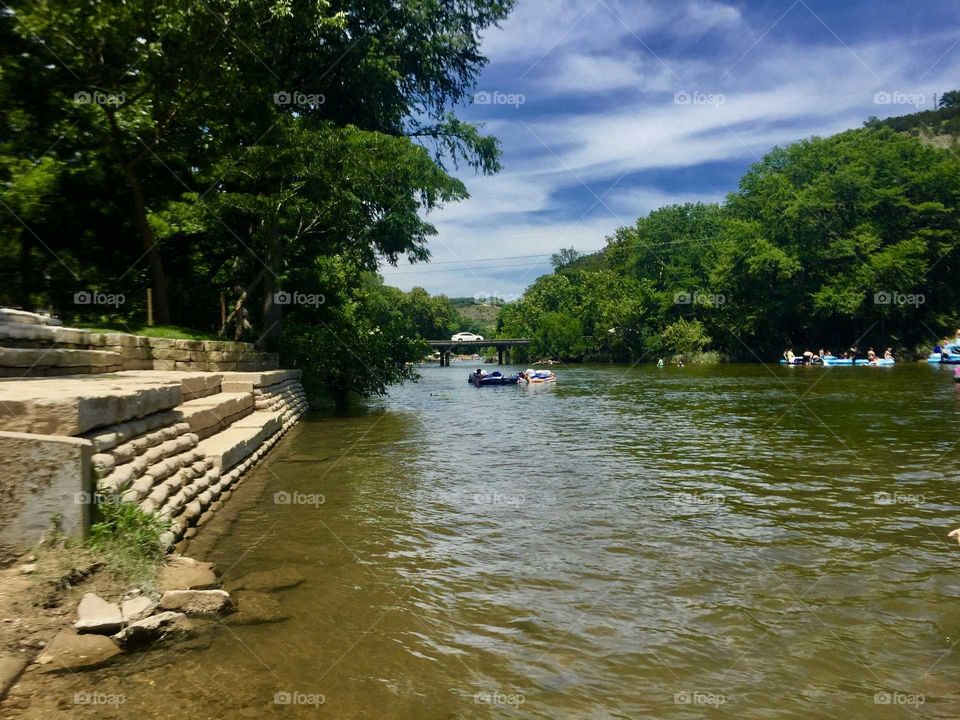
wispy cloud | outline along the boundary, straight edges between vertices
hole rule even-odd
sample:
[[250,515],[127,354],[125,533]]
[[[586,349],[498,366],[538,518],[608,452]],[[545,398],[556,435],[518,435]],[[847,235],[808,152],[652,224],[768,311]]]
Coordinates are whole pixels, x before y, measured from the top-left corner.
[[[871,115],[885,116],[913,112],[916,108],[875,103],[876,92],[906,93],[932,107],[934,93],[954,88],[956,60],[948,57],[952,39],[944,22],[958,13],[947,1],[931,3],[919,24],[916,11],[905,5],[878,15],[865,0],[853,0],[839,9],[811,2],[776,9],[767,3],[726,3],[709,0],[630,2],[626,0],[521,0],[517,12],[483,44],[492,61],[479,83],[480,90],[523,95],[523,104],[490,104],[466,108],[466,116],[488,122],[487,129],[503,140],[505,172],[492,178],[464,176],[473,198],[432,215],[440,234],[431,244],[435,259],[447,264],[385,271],[388,283],[462,295],[484,292],[514,295],[550,267],[545,257],[526,262],[476,263],[477,259],[551,253],[564,246],[596,251],[615,229],[666,203],[719,200],[735,187],[735,177],[773,147],[815,134],[824,135],[859,126]],[[901,24],[914,28],[908,37],[898,31]]]

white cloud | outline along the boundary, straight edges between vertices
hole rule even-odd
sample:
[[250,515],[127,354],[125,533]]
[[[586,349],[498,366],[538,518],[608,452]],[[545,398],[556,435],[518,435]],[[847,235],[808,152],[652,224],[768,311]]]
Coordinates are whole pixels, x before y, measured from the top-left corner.
[[[502,72],[502,65],[537,64],[528,76],[531,97],[541,88],[552,106],[499,109],[488,129],[503,140],[505,171],[496,177],[465,177],[472,199],[443,209],[432,217],[441,235],[430,243],[436,261],[465,260],[465,265],[428,266],[412,274],[409,267],[384,271],[388,281],[404,288],[417,284],[453,295],[472,295],[478,292],[514,294],[549,268],[544,258],[530,268],[511,260],[498,272],[475,259],[549,253],[570,245],[584,251],[598,250],[613,231],[655,208],[678,202],[716,201],[735,187],[665,191],[637,177],[643,172],[699,167],[711,162],[740,161],[745,167],[773,148],[814,134],[827,135],[860,125],[868,116],[913,113],[914,108],[874,105],[874,92],[884,90],[928,95],[954,87],[948,61],[923,75],[944,50],[935,29],[925,40],[866,42],[845,46],[824,29],[819,44],[793,44],[768,37],[740,57],[762,30],[739,34],[744,46],[715,56],[685,56],[660,62],[631,37],[654,31],[675,37],[728,30],[746,24],[736,7],[708,0],[692,0],[681,5],[578,0],[561,3],[525,0],[502,34],[489,37],[485,46],[494,60],[493,71]],[[684,91],[723,95],[723,103],[677,105],[673,94]],[[597,205],[583,220],[561,203],[577,195],[576,208]]]

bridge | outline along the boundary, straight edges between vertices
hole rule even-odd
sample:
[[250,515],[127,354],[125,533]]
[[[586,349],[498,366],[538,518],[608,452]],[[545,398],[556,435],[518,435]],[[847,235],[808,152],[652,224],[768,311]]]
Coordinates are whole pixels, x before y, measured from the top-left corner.
[[441,367],[448,367],[450,363],[450,355],[453,349],[477,349],[495,347],[498,353],[498,364],[503,364],[506,351],[508,363],[510,350],[516,347],[525,347],[530,345],[530,339],[520,339],[501,339],[466,341],[443,340],[427,341],[428,345],[440,352],[440,361]]

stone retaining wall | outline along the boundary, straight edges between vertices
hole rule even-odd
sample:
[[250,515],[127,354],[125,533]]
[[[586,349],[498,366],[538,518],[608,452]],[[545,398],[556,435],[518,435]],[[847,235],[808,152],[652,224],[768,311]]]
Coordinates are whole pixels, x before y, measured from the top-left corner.
[[275,369],[279,366],[277,354],[257,352],[252,344],[239,342],[152,338],[122,333],[96,333],[81,329],[63,327],[47,316],[0,308],[0,377],[38,377],[117,372],[123,370],[212,371],[238,371],[245,372]]
[[[193,536],[199,524],[205,523],[231,493],[235,485],[297,421],[308,407],[298,371],[274,370],[248,373],[191,373],[155,371],[129,371],[90,377],[0,380],[0,430],[17,427],[63,433],[52,437],[28,433],[0,432],[0,488],[6,501],[0,513],[3,524],[12,526],[7,517],[29,516],[31,521],[0,537],[0,563],[13,545],[29,546],[55,514],[69,518],[74,530],[89,520],[91,502],[116,499],[132,503],[170,523],[162,541],[169,547]],[[45,456],[42,443],[59,442],[48,455],[52,463],[34,460]],[[63,447],[76,455],[78,461],[62,462]],[[52,504],[46,489],[55,487]]]

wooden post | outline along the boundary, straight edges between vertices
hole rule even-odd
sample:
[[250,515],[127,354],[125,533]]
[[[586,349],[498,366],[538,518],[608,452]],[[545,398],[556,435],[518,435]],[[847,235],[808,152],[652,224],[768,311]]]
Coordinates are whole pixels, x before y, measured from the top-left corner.
[[153,298],[152,287],[148,287],[146,301],[147,299],[147,324],[150,328],[154,325],[153,312]]
[[224,327],[226,324],[226,305],[225,294],[221,290],[220,295],[220,303],[221,323],[221,327]]

